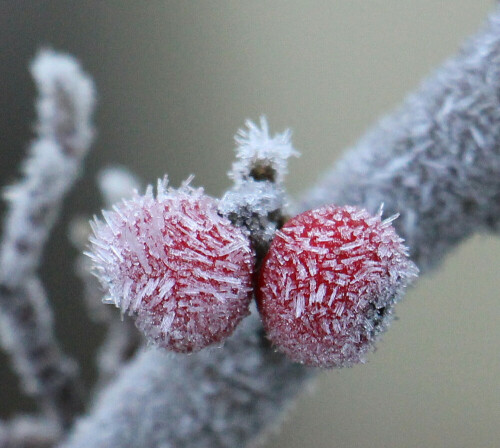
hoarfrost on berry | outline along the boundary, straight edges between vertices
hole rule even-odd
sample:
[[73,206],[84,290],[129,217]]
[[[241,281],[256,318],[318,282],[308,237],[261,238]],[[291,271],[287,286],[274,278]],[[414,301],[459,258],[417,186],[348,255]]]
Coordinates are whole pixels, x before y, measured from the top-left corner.
[[96,218],[93,223],[94,237],[90,238],[91,250],[88,254],[93,261],[94,271],[109,295],[109,301],[136,318],[136,324],[154,344],[180,352],[192,352],[221,341],[232,333],[238,322],[247,315],[252,293],[252,281],[254,258],[247,235],[217,213],[217,200],[203,194],[203,189],[193,189],[186,183],[178,190],[167,188],[167,180],[158,180],[157,194],[154,198],[152,186],[148,187],[144,196],[135,193],[132,199],[115,205],[112,211],[103,211],[104,223]]
[[348,206],[344,207],[328,206],[306,212],[290,220],[276,235],[261,268],[258,285],[258,302],[267,336],[279,350],[287,354],[292,360],[314,366],[329,367],[349,366],[355,363],[362,362],[367,351],[371,349],[376,338],[387,326],[391,319],[393,306],[399,300],[405,287],[416,277],[418,270],[408,258],[407,250],[391,225],[392,218],[381,221],[381,210],[377,216],[371,216],[366,210]]

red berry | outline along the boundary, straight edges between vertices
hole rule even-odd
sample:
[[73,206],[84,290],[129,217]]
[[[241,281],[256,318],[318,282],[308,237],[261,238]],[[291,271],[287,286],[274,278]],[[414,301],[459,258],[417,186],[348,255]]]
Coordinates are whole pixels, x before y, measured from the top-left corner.
[[267,335],[274,345],[294,361],[314,366],[327,367],[347,366],[364,361],[364,355],[373,345],[374,340],[387,326],[391,318],[392,308],[401,295],[403,290],[417,274],[418,270],[408,258],[407,250],[390,223],[394,218],[382,221],[379,214],[372,217],[366,210],[348,206],[344,207],[328,206],[303,213],[287,222],[281,230],[277,232],[260,270],[257,293],[259,308]]
[[95,237],[90,239],[95,272],[110,296],[109,301],[135,317],[137,325],[152,343],[179,352],[195,352],[208,345],[218,343],[231,334],[239,321],[249,313],[248,309],[252,294],[252,281],[254,258],[248,238],[241,229],[235,227],[226,219],[217,214],[217,202],[201,192],[185,186],[177,191],[167,188],[165,182],[159,182],[157,198],[153,197],[151,187],[143,197],[138,195],[116,206],[112,212],[103,212],[106,223],[96,220],[93,226]]

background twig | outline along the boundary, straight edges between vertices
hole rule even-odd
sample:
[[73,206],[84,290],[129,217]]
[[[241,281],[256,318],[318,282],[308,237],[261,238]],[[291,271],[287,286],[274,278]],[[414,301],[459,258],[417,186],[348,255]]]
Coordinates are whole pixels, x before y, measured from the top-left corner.
[[51,311],[42,286],[37,277],[37,273],[43,248],[58,213],[62,199],[78,175],[81,161],[90,146],[93,134],[90,124],[90,118],[94,103],[93,85],[74,59],[47,50],[40,53],[32,65],[32,72],[40,92],[37,108],[38,115],[37,138],[31,145],[29,157],[23,165],[23,179],[17,184],[8,188],[6,195],[10,206],[6,218],[3,238],[0,248],[0,295],[1,341],[11,357],[14,366],[20,376],[25,392],[41,400],[42,408],[57,418],[61,424],[68,425],[74,415],[82,409],[77,366],[73,360],[64,355],[54,335]]

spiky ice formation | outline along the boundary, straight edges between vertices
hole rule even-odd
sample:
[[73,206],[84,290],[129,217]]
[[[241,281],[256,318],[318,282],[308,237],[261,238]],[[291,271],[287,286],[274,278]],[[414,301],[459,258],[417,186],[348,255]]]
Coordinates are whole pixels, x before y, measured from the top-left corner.
[[365,353],[372,347],[377,337],[387,326],[391,319],[393,306],[400,298],[404,289],[417,275],[418,269],[407,257],[407,249],[392,227],[391,222],[395,217],[382,221],[380,213],[372,217],[366,210],[348,206],[344,207],[327,206],[303,213],[292,219],[278,232],[262,265],[258,286],[259,308],[268,337],[278,349],[297,362],[320,367],[335,367],[348,366],[363,361]]
[[282,185],[287,171],[287,161],[292,156],[298,156],[298,152],[293,147],[291,143],[291,131],[287,129],[286,131],[273,137],[269,136],[269,127],[266,119],[263,115],[260,119],[260,127],[250,120],[246,120],[247,129],[240,129],[234,138],[237,145],[236,152],[237,161],[233,165],[229,175],[237,184],[241,183],[250,178],[259,181],[269,181],[277,184]]
[[207,346],[221,341],[232,333],[238,322],[249,313],[248,309],[251,298],[254,257],[246,234],[217,213],[217,201],[203,194],[203,189],[193,189],[185,183],[178,191],[167,187],[167,180],[158,180],[156,199],[150,186],[143,197],[138,195],[115,206],[111,212],[102,212],[106,223],[96,219],[92,224],[94,235],[90,240],[94,271],[109,295],[109,301],[136,318],[136,324],[153,344],[179,352],[195,352]]
[[248,119],[246,123],[247,129],[240,129],[235,137],[236,147],[236,161],[228,175],[234,182],[234,186],[224,195],[219,204],[219,212],[230,219],[237,226],[248,229],[253,247],[259,257],[263,257],[267,251],[276,229],[281,227],[284,221],[284,211],[288,204],[288,200],[284,187],[284,178],[287,172],[287,164],[290,157],[299,155],[292,145],[291,140],[291,132],[288,130],[270,137],[268,124],[265,117],[260,117],[260,127]]

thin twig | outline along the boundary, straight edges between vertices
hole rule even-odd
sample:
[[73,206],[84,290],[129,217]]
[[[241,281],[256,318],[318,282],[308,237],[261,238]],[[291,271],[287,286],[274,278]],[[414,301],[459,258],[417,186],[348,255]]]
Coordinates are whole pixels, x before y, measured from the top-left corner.
[[51,310],[48,304],[43,287],[37,278],[40,256],[56,218],[63,198],[78,176],[81,161],[90,146],[93,134],[90,122],[94,101],[93,85],[73,58],[46,50],[40,53],[32,65],[32,70],[40,95],[37,105],[38,118],[37,129],[37,139],[31,144],[29,156],[23,166],[23,178],[19,183],[8,188],[6,194],[9,204],[0,250],[0,314],[2,321],[1,343],[9,353],[26,393],[41,400],[42,407],[56,417],[62,425],[67,426],[72,418],[82,407],[77,365],[63,354],[54,335]]

